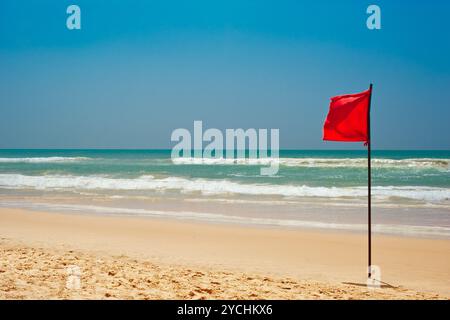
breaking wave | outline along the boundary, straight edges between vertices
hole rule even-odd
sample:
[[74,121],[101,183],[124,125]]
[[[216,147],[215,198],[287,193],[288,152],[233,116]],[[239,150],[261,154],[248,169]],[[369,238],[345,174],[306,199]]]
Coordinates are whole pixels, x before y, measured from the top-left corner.
[[0,158],[0,163],[47,163],[68,162],[75,162],[89,160],[92,158],[82,157],[28,157],[26,158]]
[[[352,198],[367,197],[367,187],[314,187],[303,185],[282,185],[270,184],[242,183],[225,180],[203,179],[190,179],[178,177],[156,178],[150,175],[145,175],[134,178],[116,178],[95,175],[91,176],[57,175],[49,175],[33,176],[18,174],[0,174],[0,188],[17,189],[62,190],[151,190],[158,191],[175,190],[183,193],[198,192],[205,195],[236,194],[255,196],[309,197],[339,198],[346,197]],[[373,198],[386,199],[392,197],[396,197],[429,202],[438,202],[450,200],[450,188],[445,188],[418,186],[373,186],[372,191]]]
[[[179,158],[173,158],[172,161],[174,164],[185,165],[229,165],[233,164],[246,165],[268,165],[273,162],[277,162],[281,165],[292,167],[328,167],[332,168],[341,167],[367,167],[367,158],[278,158],[230,158],[203,158],[181,157]],[[426,158],[396,159],[375,158],[372,161],[372,167],[391,168],[441,168],[448,169],[450,165],[450,159]]]

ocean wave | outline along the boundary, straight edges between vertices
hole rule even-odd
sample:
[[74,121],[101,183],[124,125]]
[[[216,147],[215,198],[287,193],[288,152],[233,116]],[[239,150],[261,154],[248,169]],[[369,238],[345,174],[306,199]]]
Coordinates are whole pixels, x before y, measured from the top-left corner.
[[[328,167],[332,168],[341,167],[367,167],[367,158],[230,158],[203,158],[181,157],[172,159],[172,163],[179,165],[231,165],[235,164],[242,165],[269,165],[274,162],[283,166],[294,167],[315,167],[324,168]],[[380,158],[372,158],[372,166],[382,168],[434,168],[449,169],[450,163],[450,159],[426,158],[394,159]]]
[[[276,226],[278,227],[299,228],[328,229],[352,231],[366,232],[367,228],[367,224],[334,223],[310,220],[281,219],[269,218],[260,218],[221,214],[217,213],[185,211],[171,211],[153,210],[138,208],[125,208],[88,205],[47,203],[9,202],[2,202],[0,206],[9,207],[19,207],[37,210],[43,210],[73,212],[82,213],[93,213],[107,215],[136,216],[141,217],[170,218],[184,220],[197,220],[218,223],[227,223],[249,225]],[[437,226],[404,225],[386,224],[373,224],[372,229],[373,233],[431,237],[450,237],[450,227]]]
[[179,165],[185,164],[183,165],[231,165],[235,164],[244,165],[269,165],[274,162],[281,160],[277,158],[204,158],[182,157],[177,158],[172,158],[172,163]]
[[[133,178],[115,178],[103,176],[44,175],[40,176],[32,176],[17,174],[0,174],[0,188],[21,189],[56,190],[152,190],[157,191],[176,190],[182,193],[198,192],[205,195],[236,194],[254,196],[310,197],[337,198],[359,198],[367,196],[367,187],[314,187],[303,185],[284,185],[270,184],[242,183],[225,180],[201,179],[190,179],[178,177],[156,178],[150,175],[146,175]],[[417,186],[373,186],[371,195],[376,199],[388,199],[394,197],[430,202],[446,201],[450,199],[450,189],[433,187]]]
[[0,163],[45,163],[66,162],[75,162],[89,160],[92,158],[84,157],[60,157],[54,156],[56,157],[38,157],[16,158],[0,158]]

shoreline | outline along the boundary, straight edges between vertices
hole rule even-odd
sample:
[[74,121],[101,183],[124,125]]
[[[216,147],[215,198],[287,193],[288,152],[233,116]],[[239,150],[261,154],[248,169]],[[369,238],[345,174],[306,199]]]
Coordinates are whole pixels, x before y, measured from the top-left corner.
[[[367,234],[367,217],[361,214],[361,210],[366,210],[367,204],[358,207],[347,204],[343,206],[330,205],[326,206],[310,203],[303,207],[299,206],[294,208],[297,216],[290,216],[278,217],[272,213],[288,214],[294,207],[289,207],[267,204],[262,207],[261,203],[221,204],[219,211],[216,204],[204,203],[197,204],[199,199],[177,200],[154,199],[148,202],[140,201],[138,206],[130,206],[130,202],[113,202],[107,199],[79,202],[70,198],[57,198],[53,199],[41,197],[44,201],[34,197],[24,201],[1,197],[0,209],[23,210],[37,212],[57,213],[70,215],[99,216],[132,219],[147,219],[163,221],[185,222],[197,224],[233,226],[249,228],[262,228],[325,233],[323,232],[358,234]],[[443,220],[435,221],[439,215],[447,216],[447,211],[440,211],[434,208],[385,208],[372,206],[374,213],[376,209],[376,218],[372,223],[372,234],[376,235],[406,238],[450,240],[450,229]],[[406,220],[412,214],[426,214],[428,221],[421,224],[409,224]],[[340,218],[340,209],[345,209],[346,217]],[[393,215],[397,216],[398,221],[388,221]],[[315,219],[310,219],[313,212]],[[434,223],[442,225],[431,225]]]
[[[373,235],[373,261],[382,268],[382,281],[400,288],[369,290],[365,287],[366,260],[367,256],[365,235],[344,232],[295,230],[210,224],[198,222],[163,219],[154,219],[51,213],[24,210],[0,208],[0,233],[2,250],[15,247],[45,256],[63,256],[71,251],[85,257],[85,264],[97,257],[123,257],[114,263],[122,266],[126,260],[135,261],[137,269],[144,268],[145,262],[164,270],[175,270],[170,275],[188,281],[191,277],[186,270],[198,270],[208,275],[209,283],[218,282],[219,274],[228,273],[235,283],[236,289],[229,288],[227,292],[218,291],[214,294],[203,293],[206,298],[232,297],[240,291],[244,292],[248,285],[247,280],[241,280],[243,274],[263,282],[264,277],[269,277],[276,283],[287,279],[298,286],[300,291],[296,293],[268,289],[266,295],[260,292],[253,298],[314,298],[314,293],[323,288],[342,290],[341,294],[330,295],[324,294],[324,298],[406,298],[406,291],[410,298],[415,298],[413,292],[422,298],[431,297],[450,298],[450,240],[397,237],[381,235]],[[17,262],[14,257],[17,250],[11,250],[11,261],[2,261],[3,269]],[[50,288],[53,283],[44,281],[41,285]],[[82,298],[94,298],[99,296],[88,294]],[[46,263],[38,258],[33,263]],[[134,273],[123,270],[124,276]],[[361,286],[350,286],[346,283],[355,283]],[[174,292],[175,297],[190,297],[183,295],[178,295]],[[187,272],[187,277],[179,273]],[[2,270],[7,273],[15,270]]]

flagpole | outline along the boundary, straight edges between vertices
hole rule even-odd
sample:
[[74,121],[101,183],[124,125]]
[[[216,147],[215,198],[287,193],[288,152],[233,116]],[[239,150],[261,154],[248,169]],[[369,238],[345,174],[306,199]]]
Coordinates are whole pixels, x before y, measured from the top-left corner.
[[369,103],[367,115],[367,134],[368,142],[367,140],[368,148],[368,278],[371,278],[371,139],[370,116],[371,101],[372,93],[372,88],[373,86],[371,82],[370,86],[370,90]]

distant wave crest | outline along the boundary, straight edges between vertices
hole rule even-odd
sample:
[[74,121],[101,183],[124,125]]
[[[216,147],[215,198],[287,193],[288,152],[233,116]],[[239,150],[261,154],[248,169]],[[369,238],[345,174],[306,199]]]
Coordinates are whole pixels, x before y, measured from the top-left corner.
[[[307,197],[341,198],[345,197],[354,198],[367,197],[367,187],[314,187],[302,185],[287,185],[242,183],[225,180],[201,179],[190,179],[179,177],[156,178],[149,175],[140,176],[135,178],[116,178],[101,176],[46,175],[40,176],[32,176],[17,174],[0,174],[0,188],[21,189],[56,190],[153,190],[157,191],[176,190],[182,193],[197,192],[207,195],[234,194],[257,196]],[[450,200],[450,189],[433,187],[417,186],[375,186],[371,189],[373,197],[382,199],[396,197],[431,202],[438,202]]]
[[15,158],[11,158],[5,157],[7,158],[0,158],[0,163],[45,163],[66,162],[75,162],[89,160],[91,159],[87,157],[37,157]]
[[[233,164],[244,165],[268,165],[273,162],[277,162],[281,165],[292,167],[328,167],[332,168],[341,167],[367,167],[367,158],[278,158],[229,158],[204,158],[182,157],[172,159],[172,163],[180,165],[229,165]],[[372,161],[372,167],[391,168],[441,168],[448,169],[450,165],[450,159],[426,158],[394,159],[380,158],[374,158]]]

